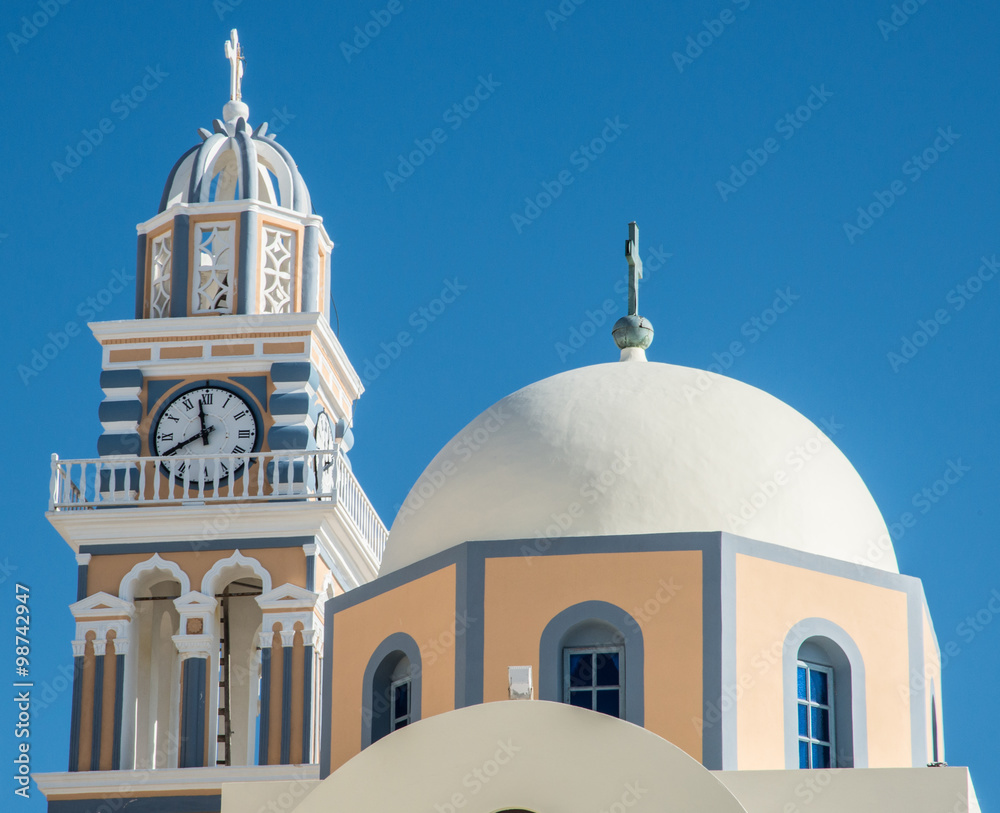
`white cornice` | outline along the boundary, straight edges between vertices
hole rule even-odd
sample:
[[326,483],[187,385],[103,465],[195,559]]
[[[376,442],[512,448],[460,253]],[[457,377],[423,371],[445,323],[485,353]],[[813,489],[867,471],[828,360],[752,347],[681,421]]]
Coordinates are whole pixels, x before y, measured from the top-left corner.
[[315,312],[282,314],[225,314],[219,315],[174,317],[155,319],[137,319],[91,322],[88,326],[102,345],[110,341],[150,342],[159,339],[182,338],[193,334],[213,336],[243,333],[303,331],[315,329],[316,325],[325,321],[321,313]]
[[224,767],[204,767],[173,769],[34,773],[32,777],[38,787],[49,800],[72,795],[83,795],[89,798],[119,798],[126,794],[154,795],[158,793],[175,793],[179,791],[221,791],[222,784],[233,782],[319,780],[319,765],[305,765],[234,766]]
[[[74,552],[78,553],[82,545],[130,545],[140,542],[150,543],[189,542],[192,550],[204,550],[206,543],[216,539],[252,540],[296,536],[313,536],[318,539],[322,558],[336,570],[345,590],[371,581],[378,573],[379,563],[341,506],[328,502],[269,502],[258,503],[193,505],[153,507],[131,506],[115,510],[48,511],[45,515]],[[242,547],[246,555],[253,556],[253,548]]]
[[306,215],[294,210],[251,199],[239,200],[201,203],[179,202],[174,204],[145,221],[136,225],[137,234],[145,234],[169,222],[177,215],[232,215],[244,212],[253,212],[319,228],[328,251],[334,245],[323,224],[323,218],[316,214]]
[[[236,314],[196,317],[174,317],[158,319],[141,319],[94,322],[87,324],[106,352],[111,344],[117,349],[187,338],[193,336],[206,336],[210,339],[236,336],[249,342],[258,334],[290,334],[308,332],[332,363],[351,401],[357,400],[364,390],[361,380],[324,315],[317,312],[283,314]],[[130,362],[126,366],[138,366],[142,368],[155,368],[158,373],[190,375],[195,367],[206,372],[213,368],[236,372],[246,372],[266,368],[280,357],[255,355],[250,357],[228,356],[162,361]]]

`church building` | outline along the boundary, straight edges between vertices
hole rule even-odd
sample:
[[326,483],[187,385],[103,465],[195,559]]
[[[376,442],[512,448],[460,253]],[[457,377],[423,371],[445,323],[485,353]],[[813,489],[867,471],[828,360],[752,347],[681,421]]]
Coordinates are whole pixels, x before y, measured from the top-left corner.
[[630,223],[622,272],[629,274],[629,313],[614,326],[606,363],[571,370],[528,385],[487,408],[429,461],[388,531],[351,469],[353,410],[363,384],[330,326],[333,244],[293,158],[240,98],[244,64],[235,29],[226,44],[231,90],[222,115],[170,169],[156,213],[139,225],[134,319],[90,324],[102,352],[99,456],[73,460],[53,456],[48,518],[76,557],[74,675],[67,771],[33,775],[52,813],[318,813],[391,810],[448,813],[635,811],[961,813],[979,810],[968,769],[946,765],[939,650],[921,581],[899,572],[887,525],[861,477],[823,429],[768,393],[719,374],[647,360],[654,329],[639,313],[639,230]]

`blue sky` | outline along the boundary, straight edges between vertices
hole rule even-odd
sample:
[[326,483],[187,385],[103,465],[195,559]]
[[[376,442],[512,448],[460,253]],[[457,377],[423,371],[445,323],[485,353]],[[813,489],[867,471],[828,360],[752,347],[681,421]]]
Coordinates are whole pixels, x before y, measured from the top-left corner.
[[[998,18],[991,2],[853,2],[831,7],[751,0],[482,4],[396,2],[271,4],[230,0],[137,4],[10,0],[0,14],[3,110],[0,257],[7,288],[3,382],[7,453],[0,488],[5,503],[0,604],[12,613],[15,580],[31,588],[33,678],[54,686],[70,656],[75,570],[72,554],[44,518],[51,451],[70,458],[97,454],[100,356],[86,321],[132,318],[136,223],[154,215],[169,168],[220,112],[228,96],[228,68],[221,51],[230,28],[238,26],[248,62],[243,92],[255,125],[267,119],[296,159],[334,242],[334,291],[341,341],[367,385],[356,410],[354,470],[387,524],[426,463],[472,417],[514,389],[565,369],[616,359],[609,323],[623,313],[624,244],[629,220],[638,220],[646,269],[639,309],[657,328],[650,359],[722,371],[780,397],[814,421],[840,424],[835,440],[861,473],[889,524],[898,522],[896,549],[902,571],[923,579],[940,643],[955,645],[943,676],[947,760],[971,768],[984,807],[1000,803],[1000,779],[995,776],[1000,624],[989,604],[1000,595],[998,377],[1000,167]],[[70,697],[64,690],[34,717],[35,770],[65,770]],[[389,364],[379,356],[403,331],[412,339]],[[61,346],[35,375],[25,371],[52,340]],[[461,293],[440,313],[434,302],[449,284]],[[767,311],[782,293],[794,302],[774,320]],[[942,494],[934,486],[949,470],[963,472]],[[597,313],[610,296],[618,305],[604,325]],[[17,809],[42,810],[39,793]],[[12,755],[14,739],[4,733],[0,753]]]

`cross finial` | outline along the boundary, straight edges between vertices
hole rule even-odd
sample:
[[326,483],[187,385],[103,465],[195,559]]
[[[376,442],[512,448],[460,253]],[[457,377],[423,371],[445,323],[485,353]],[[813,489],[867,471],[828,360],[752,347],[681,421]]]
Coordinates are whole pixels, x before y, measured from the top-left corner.
[[642,262],[639,255],[638,234],[638,225],[633,221],[629,225],[629,233],[625,253],[629,268],[628,314],[620,318],[613,327],[612,332],[616,344],[622,352],[621,361],[646,361],[645,349],[649,347],[653,337],[653,328],[649,321],[638,315],[638,282],[643,276]]
[[225,44],[225,56],[229,60],[231,68],[230,101],[241,101],[241,81],[244,71],[242,48],[239,43],[237,30],[232,28],[229,40]]
[[625,253],[629,266],[629,280],[628,311],[629,315],[638,315],[638,280],[643,277],[642,263],[639,253],[639,238],[637,222],[629,222],[629,235],[626,245]]

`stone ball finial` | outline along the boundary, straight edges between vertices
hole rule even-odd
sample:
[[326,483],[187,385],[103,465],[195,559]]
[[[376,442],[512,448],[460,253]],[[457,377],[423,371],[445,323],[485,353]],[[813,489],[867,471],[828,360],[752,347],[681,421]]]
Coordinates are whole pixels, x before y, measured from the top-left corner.
[[624,350],[628,348],[640,348],[644,350],[649,347],[653,339],[654,332],[653,327],[649,320],[636,314],[630,314],[620,318],[613,326],[612,333],[615,342],[619,349]]

